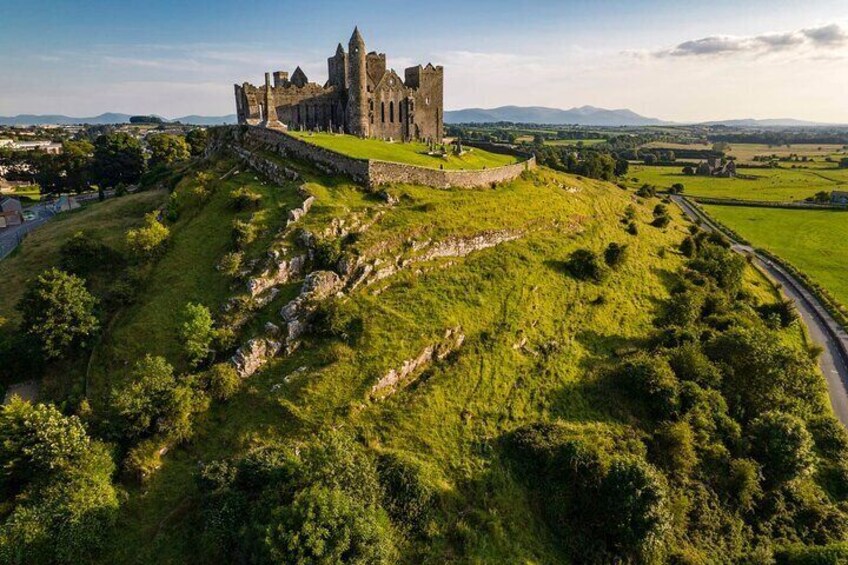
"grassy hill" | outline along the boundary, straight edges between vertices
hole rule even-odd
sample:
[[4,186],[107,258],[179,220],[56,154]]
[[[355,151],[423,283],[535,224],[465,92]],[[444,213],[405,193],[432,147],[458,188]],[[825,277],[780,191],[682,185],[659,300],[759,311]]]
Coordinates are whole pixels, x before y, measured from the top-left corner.
[[[103,563],[213,563],[279,560],[305,549],[285,533],[292,522],[327,512],[340,521],[333,529],[363,542],[355,551],[377,562],[581,562],[587,551],[697,560],[728,560],[812,539],[787,534],[791,521],[814,515],[837,524],[840,516],[828,497],[841,497],[819,476],[800,475],[793,487],[762,483],[746,442],[757,407],[739,402],[745,390],[721,388],[765,369],[702,361],[697,379],[663,368],[654,388],[636,388],[621,371],[647,351],[660,360],[712,343],[731,330],[762,337],[767,347],[755,357],[786,370],[788,383],[772,373],[751,382],[772,405],[813,422],[830,418],[822,377],[813,367],[803,330],[757,311],[777,306],[780,298],[770,282],[739,259],[739,287],[717,290],[711,277],[725,277],[721,245],[697,239],[705,254],[700,265],[678,251],[691,229],[674,207],[657,211],[658,199],[643,200],[611,184],[540,169],[490,190],[443,190],[396,184],[377,194],[303,164],[275,158],[302,176],[279,187],[221,156],[188,170],[167,201],[169,241],[160,254],[136,266],[139,292],[131,303],[117,310],[88,358],[54,379],[85,380],[84,398],[61,396],[70,386],[47,389],[72,412],[82,415],[90,432],[115,444],[123,499],[99,560]],[[204,394],[205,368],[191,368],[180,332],[185,304],[202,303],[231,337],[215,345],[219,362],[252,337],[267,336],[266,321],[284,327],[279,310],[300,293],[303,275],[281,284],[265,304],[246,295],[245,284],[269,260],[309,252],[307,271],[334,271],[349,280],[366,265],[362,281],[321,301],[299,347],[272,359],[224,402]],[[176,370],[176,385],[192,394],[191,425],[180,442],[154,427],[139,440],[123,436],[112,390],[134,384],[132,368],[148,354],[160,356]],[[640,493],[660,489],[657,519],[646,513],[651,541],[636,549],[591,539],[588,521],[557,509],[574,507],[567,491],[591,467],[608,479],[619,471],[646,484],[613,497],[613,511],[597,510],[598,519],[636,511],[626,504],[655,504]],[[574,256],[589,250],[603,261],[613,242],[627,249],[595,278],[575,275]],[[797,508],[755,524],[736,498],[748,494],[771,510],[771,503]],[[100,237],[119,247],[126,227],[140,222],[140,209]],[[308,195],[316,197],[310,212],[286,229],[286,217]],[[374,387],[418,358],[425,362],[393,385],[376,391]],[[153,463],[140,483],[132,472],[140,444]],[[220,265],[233,252],[241,253],[244,275],[229,276]],[[53,258],[31,256],[27,244],[14,260],[47,267]],[[240,209],[232,195],[242,188],[259,197],[257,204]],[[159,205],[164,196],[146,193],[114,202]],[[657,398],[672,390],[676,409],[655,414]],[[572,466],[567,449],[596,449]],[[678,309],[689,320],[680,327],[662,320]],[[809,526],[823,543],[834,539],[824,525]],[[241,238],[236,221],[253,226],[251,241]],[[697,307],[670,307],[693,299]],[[833,457],[822,455],[824,470]]]

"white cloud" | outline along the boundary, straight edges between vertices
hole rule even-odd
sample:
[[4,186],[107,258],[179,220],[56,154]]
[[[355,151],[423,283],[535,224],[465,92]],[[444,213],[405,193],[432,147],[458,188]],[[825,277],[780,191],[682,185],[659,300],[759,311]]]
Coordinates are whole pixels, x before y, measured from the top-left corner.
[[742,53],[760,55],[791,50],[809,52],[824,48],[834,48],[848,44],[848,33],[839,25],[834,23],[829,25],[786,32],[743,37],[735,36],[711,36],[685,41],[671,48],[662,49],[652,53],[658,57],[675,57],[724,56]]

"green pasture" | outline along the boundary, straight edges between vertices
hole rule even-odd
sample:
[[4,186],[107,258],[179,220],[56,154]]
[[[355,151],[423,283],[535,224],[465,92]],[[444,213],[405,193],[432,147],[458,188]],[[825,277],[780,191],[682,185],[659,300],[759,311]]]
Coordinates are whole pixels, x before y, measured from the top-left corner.
[[637,187],[644,183],[652,184],[661,189],[667,189],[677,183],[683,184],[686,195],[690,196],[783,202],[801,201],[821,191],[848,190],[848,169],[831,168],[827,169],[753,168],[738,168],[739,178],[724,178],[683,175],[682,170],[683,166],[656,166],[632,165],[627,175],[630,184]]
[[781,257],[805,273],[829,291],[842,305],[848,305],[848,212],[828,210],[796,210],[750,207],[709,205],[704,207],[709,214],[750,241],[755,246],[763,248]]
[[360,159],[369,159],[396,162],[436,169],[441,168],[452,170],[494,168],[518,162],[518,157],[492,153],[476,148],[467,148],[467,152],[461,156],[453,155],[448,147],[448,155],[444,157],[428,154],[427,144],[417,142],[391,142],[375,139],[362,139],[354,136],[328,133],[300,132],[289,132],[290,135],[318,146]]

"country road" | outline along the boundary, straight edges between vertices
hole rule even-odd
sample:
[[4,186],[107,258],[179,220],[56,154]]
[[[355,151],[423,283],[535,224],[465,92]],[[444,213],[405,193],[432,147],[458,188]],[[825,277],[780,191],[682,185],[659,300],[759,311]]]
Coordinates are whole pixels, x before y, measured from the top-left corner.
[[[744,245],[731,238],[733,249],[741,254],[752,256],[755,264],[780,284],[785,295],[794,302],[812,340],[823,347],[824,351],[819,360],[819,364],[826,379],[829,396],[835,415],[848,428],[848,334],[842,326],[838,324],[824,307],[795,277],[748,245]],[[688,202],[685,197],[675,195],[670,197],[692,221],[700,221],[703,228],[713,231],[720,231],[710,218]]]

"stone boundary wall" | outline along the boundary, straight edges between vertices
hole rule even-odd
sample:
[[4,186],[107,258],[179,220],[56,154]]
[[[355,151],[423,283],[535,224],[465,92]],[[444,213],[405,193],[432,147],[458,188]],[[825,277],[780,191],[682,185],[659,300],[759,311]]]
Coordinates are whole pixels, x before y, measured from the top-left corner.
[[248,139],[259,143],[284,156],[288,155],[313,162],[323,169],[344,175],[371,188],[386,184],[399,183],[417,184],[441,189],[452,188],[473,188],[488,187],[493,184],[513,180],[525,171],[536,168],[537,164],[534,156],[512,151],[505,147],[498,147],[496,152],[526,157],[525,161],[505,166],[486,169],[464,170],[442,170],[377,160],[356,159],[314,145],[281,132],[257,127],[243,129],[244,137],[236,136],[240,140]]
[[270,149],[284,156],[289,155],[315,163],[329,170],[352,178],[356,181],[368,184],[369,161],[350,157],[317,146],[295,138],[282,132],[256,127],[249,127],[246,134],[250,138],[265,145]]
[[536,167],[535,156],[527,160],[519,163],[488,169],[464,170],[444,170],[419,167],[390,162],[371,160],[369,164],[369,176],[370,186],[378,186],[383,184],[402,183],[423,185],[441,189],[454,188],[471,188],[488,187],[494,184],[515,179],[525,171]]

